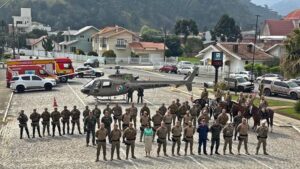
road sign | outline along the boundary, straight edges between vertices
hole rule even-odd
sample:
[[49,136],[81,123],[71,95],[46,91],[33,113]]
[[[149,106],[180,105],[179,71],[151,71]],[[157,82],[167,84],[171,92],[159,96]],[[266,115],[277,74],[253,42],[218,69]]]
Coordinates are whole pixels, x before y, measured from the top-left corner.
[[212,65],[216,67],[222,67],[223,65],[223,52],[212,52]]

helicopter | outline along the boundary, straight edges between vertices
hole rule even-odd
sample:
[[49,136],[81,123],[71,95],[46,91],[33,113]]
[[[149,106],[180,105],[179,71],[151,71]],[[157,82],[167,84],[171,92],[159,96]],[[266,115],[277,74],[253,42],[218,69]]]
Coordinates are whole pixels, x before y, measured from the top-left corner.
[[[82,87],[81,92],[86,95],[89,96],[94,96],[95,98],[100,97],[104,97],[109,96],[107,97],[122,95],[126,94],[130,91],[133,91],[141,89],[151,89],[171,86],[180,87],[178,86],[186,85],[188,91],[192,91],[192,86],[194,78],[198,73],[198,69],[199,68],[195,67],[192,73],[188,74],[183,80],[177,81],[151,81],[132,79],[130,80],[122,78],[117,78],[99,79],[95,79],[89,82]],[[133,77],[132,74],[131,77]]]

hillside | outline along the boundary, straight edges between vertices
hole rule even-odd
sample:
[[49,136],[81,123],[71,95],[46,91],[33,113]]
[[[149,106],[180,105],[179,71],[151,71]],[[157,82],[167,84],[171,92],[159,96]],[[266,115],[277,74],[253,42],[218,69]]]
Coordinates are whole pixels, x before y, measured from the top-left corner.
[[[258,14],[262,16],[262,21],[266,18],[278,18],[279,16],[275,13],[263,7],[252,4],[249,0],[83,0],[13,0],[0,10],[0,18],[10,22],[12,20],[11,15],[20,15],[20,7],[28,7],[32,8],[33,21],[38,21],[50,25],[55,29],[65,29],[69,26],[73,29],[78,29],[86,25],[92,25],[99,27],[116,24],[137,31],[144,25],[148,25],[152,27],[159,28],[166,25],[169,29],[173,27],[177,19],[186,18],[192,19],[196,21],[201,31],[205,27],[210,28],[215,25],[220,16],[226,13],[235,18],[240,25],[245,29],[253,28],[255,23],[255,15]],[[0,0],[0,5],[1,3],[6,0]]]
[[283,0],[271,6],[271,8],[278,12],[280,14],[284,16],[285,16],[289,13],[295,10],[300,8],[300,0]]

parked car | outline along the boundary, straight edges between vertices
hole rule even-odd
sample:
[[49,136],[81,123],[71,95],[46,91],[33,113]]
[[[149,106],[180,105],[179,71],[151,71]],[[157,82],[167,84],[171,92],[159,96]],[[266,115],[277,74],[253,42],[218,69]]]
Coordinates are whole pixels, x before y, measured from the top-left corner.
[[300,86],[295,83],[296,82],[288,81],[272,80],[270,84],[266,83],[264,83],[264,86],[263,91],[265,96],[280,95],[290,96],[291,98],[296,100],[297,99],[300,97]]
[[177,73],[177,67],[174,65],[165,65],[159,69],[160,72],[173,73]]
[[88,59],[85,63],[84,61],[84,66],[99,67],[100,65],[99,60],[96,58],[92,58]]
[[281,75],[277,74],[265,74],[265,75],[257,77],[256,80],[259,84],[262,79],[273,80],[283,80],[283,77]]
[[188,67],[193,67],[194,66],[191,62],[187,61],[181,61],[177,63],[177,68]]
[[254,88],[254,84],[248,81],[243,77],[231,77],[227,78],[224,78],[225,83],[228,83],[228,86],[230,90],[236,90],[235,86],[236,88],[237,86],[237,91],[242,92],[247,91],[251,92]]
[[99,77],[104,76],[104,72],[97,70],[89,66],[84,66],[86,67],[78,67],[75,71],[77,75],[77,76],[81,78],[86,76],[93,77]]
[[10,82],[10,88],[14,91],[18,91],[16,92],[21,93],[25,91],[25,90],[34,89],[39,89],[43,88],[47,91],[53,90],[52,89],[55,85],[56,87],[56,80],[48,78],[43,78],[33,74],[26,74],[22,75],[14,76]]
[[230,77],[238,77],[236,76],[240,77],[244,77],[247,81],[248,80],[254,79],[253,80],[255,79],[254,73],[253,75],[251,71],[240,71],[242,72],[234,73],[235,74],[230,74]]
[[[194,68],[192,67],[182,67],[177,69],[177,74],[185,74],[183,75],[191,74],[193,72]],[[198,76],[198,73],[195,75]]]

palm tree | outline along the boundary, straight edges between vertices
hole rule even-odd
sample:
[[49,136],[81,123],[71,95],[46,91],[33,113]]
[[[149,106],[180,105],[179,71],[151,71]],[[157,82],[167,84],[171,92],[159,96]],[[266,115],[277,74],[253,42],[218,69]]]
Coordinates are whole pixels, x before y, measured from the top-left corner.
[[285,42],[286,54],[283,58],[282,61],[282,68],[284,72],[285,75],[289,77],[293,77],[299,75],[300,73],[300,29],[296,29],[290,34]]

